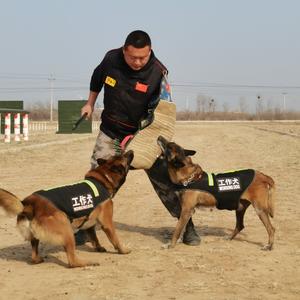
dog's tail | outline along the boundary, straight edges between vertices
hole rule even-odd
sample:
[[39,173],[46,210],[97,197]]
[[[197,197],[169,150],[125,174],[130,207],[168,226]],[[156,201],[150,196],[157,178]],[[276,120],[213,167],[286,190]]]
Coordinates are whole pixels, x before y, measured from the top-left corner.
[[268,212],[269,214],[273,219],[274,215],[274,211],[275,201],[274,197],[275,183],[273,179],[270,176],[263,174],[265,177],[265,183],[267,184],[268,192],[268,202],[267,204],[268,208]]
[[19,198],[13,194],[3,189],[0,189],[0,207],[2,207],[9,217],[10,216],[15,216],[19,214],[23,211],[23,205]]

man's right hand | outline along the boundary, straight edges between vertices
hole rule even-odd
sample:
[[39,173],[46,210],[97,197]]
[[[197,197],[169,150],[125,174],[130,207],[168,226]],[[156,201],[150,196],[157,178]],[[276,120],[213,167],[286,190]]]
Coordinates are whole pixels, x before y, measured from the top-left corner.
[[94,108],[95,103],[98,96],[99,92],[96,92],[90,91],[88,99],[86,104],[82,107],[81,112],[81,116],[85,114],[85,113],[87,114],[86,119],[87,119],[91,118]]
[[89,104],[88,103],[84,105],[81,110],[81,116],[85,114],[85,113],[87,114],[86,119],[92,118],[91,117],[91,116],[93,112],[93,107]]

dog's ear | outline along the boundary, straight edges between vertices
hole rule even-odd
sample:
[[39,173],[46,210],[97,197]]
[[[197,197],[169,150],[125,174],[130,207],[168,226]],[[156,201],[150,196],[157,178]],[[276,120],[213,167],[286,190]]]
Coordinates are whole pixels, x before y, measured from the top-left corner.
[[185,156],[192,156],[196,154],[196,152],[197,151],[193,150],[184,149],[184,152]]
[[99,158],[98,157],[97,162],[99,166],[105,163],[107,160],[106,160],[102,158]]

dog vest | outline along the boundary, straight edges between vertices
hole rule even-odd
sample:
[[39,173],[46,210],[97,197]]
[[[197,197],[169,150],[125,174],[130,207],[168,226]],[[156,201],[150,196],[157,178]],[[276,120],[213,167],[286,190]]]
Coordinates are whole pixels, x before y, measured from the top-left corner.
[[110,195],[106,188],[93,178],[89,178],[79,182],[69,185],[58,187],[53,188],[46,190],[41,190],[34,193],[42,196],[46,198],[51,202],[59,209],[66,213],[70,219],[78,218],[84,216],[89,215],[94,208],[100,203],[108,199]]
[[254,177],[255,171],[252,169],[246,169],[244,170],[240,170],[214,174],[215,173],[209,173],[203,172],[202,176],[200,179],[187,184],[186,188],[205,191],[209,193],[214,196],[217,201],[216,207],[219,209],[237,210],[239,202],[241,196],[251,183]]

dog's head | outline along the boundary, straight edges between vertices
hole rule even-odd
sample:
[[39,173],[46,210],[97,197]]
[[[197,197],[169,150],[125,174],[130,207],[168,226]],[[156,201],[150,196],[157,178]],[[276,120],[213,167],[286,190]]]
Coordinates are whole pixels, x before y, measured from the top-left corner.
[[108,189],[111,194],[115,194],[125,181],[128,172],[132,161],[134,157],[134,154],[132,150],[130,150],[118,156],[113,156],[107,159],[97,159],[98,165],[95,169],[91,170],[87,173],[85,177],[92,177],[98,180]]
[[173,183],[186,185],[186,182],[193,179],[193,177],[202,173],[202,170],[200,166],[196,164],[194,164],[190,156],[195,155],[196,151],[194,150],[188,150],[183,148],[174,142],[168,142],[163,136],[159,136],[157,141],[162,151],[162,154],[166,160],[168,165],[168,169],[170,177]]

